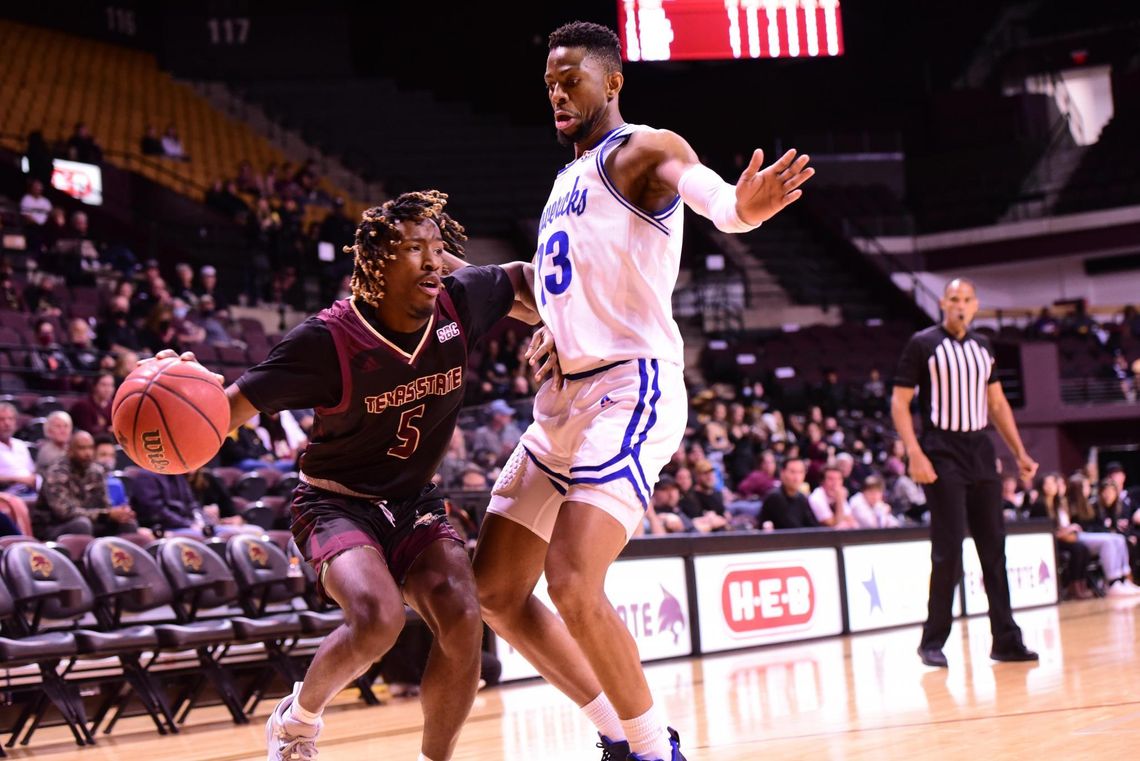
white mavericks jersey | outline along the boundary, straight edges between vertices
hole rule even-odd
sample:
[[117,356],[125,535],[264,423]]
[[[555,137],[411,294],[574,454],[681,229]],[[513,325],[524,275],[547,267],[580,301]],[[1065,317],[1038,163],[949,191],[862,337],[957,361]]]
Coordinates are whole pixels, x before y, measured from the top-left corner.
[[619,193],[605,171],[605,157],[636,131],[652,129],[646,126],[625,124],[609,133],[598,145],[566,166],[557,177],[539,223],[535,273],[535,291],[540,315],[555,337],[563,373],[580,373],[608,363],[630,359],[657,359],[683,366],[682,338],[673,317],[671,298],[679,271],[684,217],[679,196],[665,208],[651,214],[636,207]]

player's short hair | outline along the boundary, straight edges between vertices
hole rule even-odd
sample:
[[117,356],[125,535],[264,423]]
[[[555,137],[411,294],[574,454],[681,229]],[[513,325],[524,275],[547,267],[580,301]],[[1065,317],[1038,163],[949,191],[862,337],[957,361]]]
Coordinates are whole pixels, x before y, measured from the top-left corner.
[[575,21],[563,25],[549,34],[548,49],[552,50],[557,47],[580,47],[586,49],[587,55],[596,57],[606,65],[607,71],[622,71],[622,64],[620,50],[620,40],[614,31],[605,26],[591,22]]
[[344,247],[344,252],[354,254],[354,267],[351,279],[351,289],[354,297],[376,307],[384,297],[384,269],[386,261],[396,257],[390,247],[401,239],[397,225],[401,222],[419,223],[430,219],[439,226],[445,250],[456,257],[464,258],[464,243],[467,239],[464,227],[444,211],[448,196],[437,189],[404,193],[380,206],[367,209],[362,214],[362,220],[355,233],[354,245]]

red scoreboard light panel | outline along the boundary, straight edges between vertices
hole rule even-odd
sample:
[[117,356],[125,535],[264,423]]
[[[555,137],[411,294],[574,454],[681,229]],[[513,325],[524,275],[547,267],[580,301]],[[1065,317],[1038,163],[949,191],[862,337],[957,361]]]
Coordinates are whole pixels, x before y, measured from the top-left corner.
[[707,60],[792,57],[835,57],[843,54],[843,40],[839,0],[618,0],[618,23],[624,61]]

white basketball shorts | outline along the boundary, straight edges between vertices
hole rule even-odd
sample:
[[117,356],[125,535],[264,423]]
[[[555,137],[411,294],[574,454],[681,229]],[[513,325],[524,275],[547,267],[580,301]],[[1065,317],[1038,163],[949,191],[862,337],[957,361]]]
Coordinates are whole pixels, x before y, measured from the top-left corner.
[[534,419],[494,485],[488,511],[516,521],[549,542],[559,509],[566,500],[593,505],[614,517],[625,529],[628,539],[642,520],[661,470],[672,458],[682,441],[688,418],[688,400],[681,366],[664,361],[639,358],[609,365],[591,371],[567,376],[565,387],[557,391],[549,381],[541,387],[535,398]]

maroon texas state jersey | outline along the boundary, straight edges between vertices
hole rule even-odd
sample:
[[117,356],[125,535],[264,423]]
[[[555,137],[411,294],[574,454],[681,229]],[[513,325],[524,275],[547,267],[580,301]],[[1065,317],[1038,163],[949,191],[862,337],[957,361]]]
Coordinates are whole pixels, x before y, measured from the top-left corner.
[[396,500],[417,495],[432,478],[449,445],[464,394],[467,347],[463,329],[449,295],[441,289],[434,312],[417,347],[409,354],[383,336],[361,315],[352,299],[338,301],[317,316],[330,331],[335,343],[343,389],[338,406],[317,408],[310,443],[301,460],[301,471],[312,484],[362,495]]

